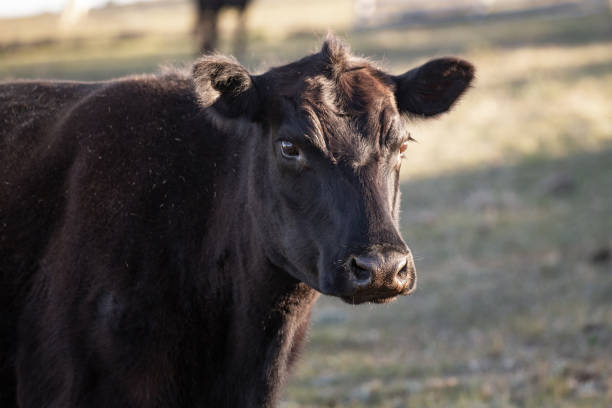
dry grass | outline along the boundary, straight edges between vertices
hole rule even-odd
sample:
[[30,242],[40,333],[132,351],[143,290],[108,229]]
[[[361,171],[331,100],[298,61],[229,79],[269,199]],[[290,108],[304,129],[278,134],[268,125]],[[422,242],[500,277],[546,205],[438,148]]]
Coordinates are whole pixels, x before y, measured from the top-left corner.
[[[283,407],[610,407],[612,401],[612,263],[604,256],[612,251],[612,26],[609,14],[556,18],[538,18],[351,32],[351,2],[262,0],[249,14],[250,53],[243,60],[251,67],[260,68],[287,61],[316,48],[328,25],[346,36],[357,52],[375,56],[396,74],[430,57],[456,53],[474,62],[478,69],[478,82],[453,113],[435,121],[415,123],[412,133],[418,139],[403,167],[403,234],[415,252],[420,273],[418,292],[387,306],[351,306],[323,297],[317,306],[309,344],[286,392]],[[34,76],[89,79],[107,78],[132,72],[153,71],[162,61],[190,61],[193,48],[188,33],[189,7],[179,2],[175,8],[154,7],[96,12],[71,32],[56,32],[52,15],[0,23],[0,78]],[[224,33],[232,30],[230,13],[222,21]]]

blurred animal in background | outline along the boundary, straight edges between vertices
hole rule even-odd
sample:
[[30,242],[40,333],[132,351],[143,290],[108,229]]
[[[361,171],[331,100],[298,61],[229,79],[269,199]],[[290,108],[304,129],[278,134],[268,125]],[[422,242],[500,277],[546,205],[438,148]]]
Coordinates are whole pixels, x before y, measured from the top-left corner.
[[245,48],[245,11],[251,0],[196,0],[197,14],[198,12],[195,30],[195,34],[200,43],[200,53],[209,53],[218,47],[218,20],[220,12],[223,8],[235,8],[238,13],[238,20],[234,36],[234,46],[233,53],[237,56],[243,55]]
[[63,28],[67,28],[73,26],[78,20],[86,15],[91,7],[89,3],[83,0],[68,0],[60,16],[60,26]]

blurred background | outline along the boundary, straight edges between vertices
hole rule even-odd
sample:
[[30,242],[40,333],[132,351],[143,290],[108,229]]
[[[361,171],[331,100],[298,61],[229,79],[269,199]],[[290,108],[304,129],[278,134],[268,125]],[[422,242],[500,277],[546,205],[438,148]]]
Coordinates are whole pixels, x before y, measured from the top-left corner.
[[308,344],[283,396],[282,407],[612,407],[612,23],[611,4],[606,0],[256,0],[217,11],[189,0],[132,1],[128,0],[25,0],[0,2],[0,80],[31,78],[102,80],[132,73],[155,72],[163,65],[188,66],[202,48],[234,54],[255,73],[318,50],[328,27],[347,40],[356,53],[373,57],[395,75],[430,58],[455,54],[473,62],[478,70],[476,84],[453,112],[436,120],[413,123],[412,135],[420,142],[412,144],[402,170],[402,231],[416,258],[420,287],[414,295],[387,305],[353,307],[323,296],[316,306]]

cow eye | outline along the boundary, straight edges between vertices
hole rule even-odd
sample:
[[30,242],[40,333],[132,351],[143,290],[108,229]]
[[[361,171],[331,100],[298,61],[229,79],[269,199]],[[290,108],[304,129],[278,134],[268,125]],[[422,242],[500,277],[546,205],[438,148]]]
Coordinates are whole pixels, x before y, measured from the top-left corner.
[[408,133],[408,137],[400,146],[400,150],[399,148],[400,154],[403,158],[403,153],[407,150],[409,142],[418,142],[409,134]]
[[280,143],[281,148],[281,152],[284,157],[290,159],[294,159],[298,158],[300,154],[300,150],[299,149],[295,144],[291,142],[286,140],[282,140]]

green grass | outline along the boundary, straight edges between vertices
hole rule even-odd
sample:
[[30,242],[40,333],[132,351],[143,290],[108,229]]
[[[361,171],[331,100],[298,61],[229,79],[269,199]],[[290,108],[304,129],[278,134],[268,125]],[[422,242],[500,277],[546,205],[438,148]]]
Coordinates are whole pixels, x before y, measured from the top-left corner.
[[[411,132],[420,142],[412,145],[402,170],[402,231],[416,258],[420,287],[414,295],[386,305],[352,307],[332,298],[321,298],[314,313],[310,339],[283,397],[283,407],[610,407],[612,398],[612,263],[595,261],[597,252],[612,251],[612,26],[609,12],[583,16],[494,21],[351,32],[351,1],[318,1],[310,5],[295,1],[264,0],[250,10],[249,51],[242,61],[255,70],[288,61],[317,48],[328,25],[347,38],[356,52],[373,56],[397,74],[430,57],[456,53],[475,63],[479,72],[475,86],[452,113],[436,120],[415,123]],[[37,77],[104,79],[135,72],[154,72],[161,63],[187,64],[194,56],[188,29],[191,19],[188,6],[180,2],[175,6],[135,8],[97,11],[70,31],[56,31],[53,15],[0,22],[0,78]],[[221,24],[224,35],[232,32],[232,14],[226,14]],[[221,50],[230,51],[230,41],[225,39]]]

